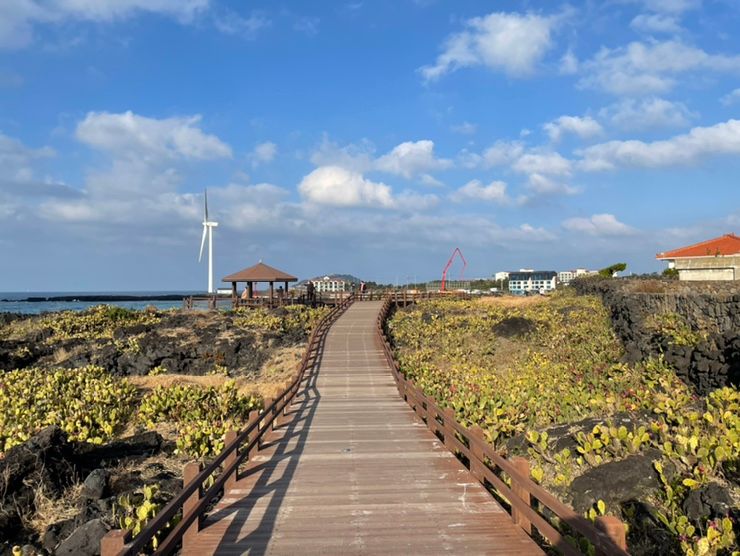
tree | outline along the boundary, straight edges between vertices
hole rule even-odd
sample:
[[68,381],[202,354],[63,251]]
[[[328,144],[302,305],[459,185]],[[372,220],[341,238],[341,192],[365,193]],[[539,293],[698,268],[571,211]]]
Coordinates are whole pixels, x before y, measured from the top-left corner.
[[618,272],[623,272],[627,267],[627,263],[617,263],[605,268],[604,268],[599,271],[599,275],[608,278],[615,277]]
[[663,277],[671,279],[678,279],[679,277],[679,271],[675,268],[667,268],[662,273]]

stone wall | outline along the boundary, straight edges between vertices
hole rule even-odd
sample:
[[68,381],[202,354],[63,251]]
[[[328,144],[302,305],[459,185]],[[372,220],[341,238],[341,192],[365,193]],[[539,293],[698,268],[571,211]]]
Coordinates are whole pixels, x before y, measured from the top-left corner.
[[[614,329],[624,345],[628,362],[662,354],[683,380],[693,385],[701,395],[719,387],[740,384],[740,282],[684,282],[656,280],[587,280],[575,280],[573,286],[579,293],[600,295],[610,313]],[[677,315],[696,335],[696,341],[679,342],[655,325],[656,315]]]

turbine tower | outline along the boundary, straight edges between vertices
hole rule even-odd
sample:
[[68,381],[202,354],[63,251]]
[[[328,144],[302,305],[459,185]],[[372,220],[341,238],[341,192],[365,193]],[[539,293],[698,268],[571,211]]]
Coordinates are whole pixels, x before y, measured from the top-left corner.
[[202,261],[203,252],[206,240],[206,236],[208,236],[208,293],[214,293],[213,280],[213,228],[219,226],[217,222],[209,220],[208,211],[207,190],[204,191],[204,211],[203,232],[198,262]]

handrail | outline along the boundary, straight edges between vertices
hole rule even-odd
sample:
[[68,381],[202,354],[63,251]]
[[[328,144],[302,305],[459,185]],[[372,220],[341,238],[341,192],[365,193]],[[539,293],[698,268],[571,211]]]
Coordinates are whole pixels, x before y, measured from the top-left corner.
[[[238,467],[261,443],[262,439],[273,423],[292,401],[306,377],[306,371],[314,364],[320,348],[331,325],[354,302],[354,296],[350,295],[323,317],[310,334],[309,341],[294,378],[288,386],[257,415],[250,414],[248,425],[231,440],[210,464],[189,480],[185,479],[183,489],[160,510],[138,535],[132,539],[129,531],[112,530],[101,541],[101,556],[132,556],[140,553],[163,528],[183,509],[183,517],[161,543],[153,554],[160,555],[171,554],[182,540],[189,528],[198,522],[213,500],[232,477],[236,477]],[[197,503],[186,511],[185,506],[191,498],[202,490],[205,482],[226,460],[230,460],[216,477],[213,484],[198,499]]]
[[[599,554],[606,556],[629,556],[626,547],[624,524],[613,516],[600,516],[595,525],[529,478],[528,464],[524,458],[507,458],[498,453],[486,440],[483,432],[478,426],[468,429],[456,421],[454,410],[441,408],[433,398],[427,396],[412,380],[405,377],[394,354],[385,329],[392,304],[399,301],[392,295],[387,295],[377,319],[377,334],[401,396],[427,425],[433,433],[441,437],[446,447],[454,453],[459,452],[467,458],[470,471],[485,487],[493,490],[511,504],[512,519],[530,535],[532,526],[557,549],[567,555],[579,555],[580,551],[567,542],[562,533],[531,505],[532,497],[569,527],[590,541]],[[507,485],[497,474],[497,469],[508,475],[511,485]]]

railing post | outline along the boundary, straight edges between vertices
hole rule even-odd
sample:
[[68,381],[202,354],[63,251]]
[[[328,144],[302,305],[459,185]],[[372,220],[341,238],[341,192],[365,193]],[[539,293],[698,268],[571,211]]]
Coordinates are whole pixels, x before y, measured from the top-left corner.
[[[183,473],[183,484],[188,485],[195,479],[202,469],[202,464],[199,462],[189,462],[184,466]],[[196,490],[183,504],[183,517],[187,516],[195,507],[198,503],[202,494],[202,488],[200,485]],[[197,517],[184,533],[182,542],[184,547],[191,543],[199,531],[200,527],[200,516]]]
[[484,476],[483,469],[485,465],[484,460],[485,457],[483,447],[486,441],[484,431],[477,425],[469,428],[469,436],[468,440],[471,457],[470,458],[470,471],[477,480],[483,483],[484,481]]
[[[224,487],[224,495],[235,486],[238,478],[238,467],[233,473],[227,476]],[[237,460],[238,454],[238,447],[230,453],[224,460],[224,468],[227,468]],[[225,435],[225,446],[228,447],[237,439],[237,432],[230,428]]]
[[420,417],[427,424],[428,428],[430,424],[429,421],[429,412],[426,395],[421,391],[420,409],[421,409]]
[[[525,502],[527,506],[531,506],[531,499],[530,494],[524,485],[520,484],[511,476],[511,488],[514,494]],[[529,461],[525,458],[519,457],[514,457],[509,460],[520,475],[528,479],[530,475]],[[524,515],[512,506],[512,520],[531,536],[532,528],[531,524]]]
[[[264,415],[265,419],[268,419],[272,416],[274,409],[270,407],[272,406],[274,400],[272,398],[264,399],[265,414]],[[274,429],[274,421],[268,425],[268,432]]]
[[[251,425],[257,422],[259,418],[259,412],[255,410],[249,411],[247,427],[251,427]],[[254,445],[254,447],[247,453],[247,460],[251,460],[259,449],[259,442]],[[259,427],[255,427],[251,437],[246,442],[251,443],[252,439],[259,436]]]
[[101,556],[118,556],[124,548],[129,532],[128,530],[114,529],[108,532],[100,541],[100,552]]
[[443,426],[444,438],[444,444],[451,452],[455,453],[455,449],[452,441],[454,437],[455,433],[455,429],[452,425],[452,422],[454,422],[455,416],[455,412],[452,408],[447,408],[443,410],[443,418],[444,422]]
[[627,550],[626,533],[626,529],[625,525],[621,520],[614,516],[599,516],[596,520],[596,527],[600,530],[604,532],[615,545],[624,550]]

